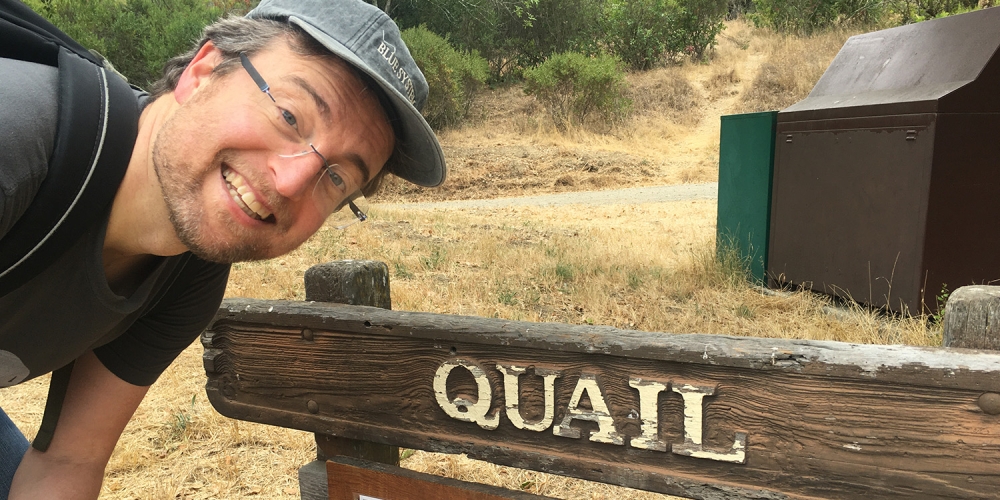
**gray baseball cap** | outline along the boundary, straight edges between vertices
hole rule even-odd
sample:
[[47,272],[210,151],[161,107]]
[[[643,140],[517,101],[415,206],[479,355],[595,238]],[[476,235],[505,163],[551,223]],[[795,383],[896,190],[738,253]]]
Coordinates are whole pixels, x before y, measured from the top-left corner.
[[398,120],[396,142],[403,155],[393,174],[418,185],[432,187],[442,184],[446,175],[444,156],[436,136],[419,111],[426,101],[428,90],[427,82],[401,39],[398,27],[382,10],[361,0],[262,0],[258,6],[246,15],[250,18],[263,18],[285,21],[299,27],[332,52],[377,82],[391,102]]

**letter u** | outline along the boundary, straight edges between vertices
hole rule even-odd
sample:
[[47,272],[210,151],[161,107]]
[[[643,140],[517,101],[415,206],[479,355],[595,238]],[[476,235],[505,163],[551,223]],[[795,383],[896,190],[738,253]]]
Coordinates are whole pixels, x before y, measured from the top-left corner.
[[519,409],[519,376],[527,371],[525,367],[511,366],[505,366],[498,364],[497,368],[503,375],[506,413],[512,424],[519,429],[541,432],[547,429],[552,425],[554,418],[554,380],[562,374],[557,371],[535,368],[535,374],[543,377],[544,411],[541,419],[534,422],[526,422],[521,415]]

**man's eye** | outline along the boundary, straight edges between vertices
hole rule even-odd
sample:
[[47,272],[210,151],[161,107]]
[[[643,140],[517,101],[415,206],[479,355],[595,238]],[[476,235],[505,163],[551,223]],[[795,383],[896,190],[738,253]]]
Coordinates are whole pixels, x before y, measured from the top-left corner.
[[286,123],[292,127],[297,129],[297,121],[295,117],[292,113],[285,109],[281,109],[282,118],[284,119]]
[[331,169],[328,169],[328,175],[332,182],[339,188],[345,188],[345,183],[341,176],[335,172]]

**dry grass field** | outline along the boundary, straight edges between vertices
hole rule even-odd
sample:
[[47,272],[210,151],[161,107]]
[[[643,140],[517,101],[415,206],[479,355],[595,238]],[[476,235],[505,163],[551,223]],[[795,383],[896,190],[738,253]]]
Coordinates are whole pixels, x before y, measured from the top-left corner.
[[[311,265],[337,259],[377,259],[390,266],[393,308],[536,321],[603,324],[648,331],[713,333],[874,343],[940,344],[940,333],[923,319],[888,319],[860,308],[834,309],[824,298],[806,293],[765,294],[741,279],[735,259],[715,259],[715,202],[699,201],[617,206],[443,210],[403,210],[389,206],[394,202],[497,197],[717,180],[719,115],[784,107],[805,96],[849,34],[837,32],[806,38],[787,38],[756,30],[738,21],[729,24],[710,63],[686,64],[629,76],[636,115],[626,123],[602,130],[599,125],[558,134],[537,105],[517,88],[495,90],[483,96],[469,125],[441,134],[451,170],[449,183],[439,190],[418,190],[393,182],[373,207],[370,222],[341,231],[325,228],[293,254],[267,262],[235,265],[227,295],[303,300],[302,274]],[[108,468],[102,499],[298,499],[297,468],[314,458],[311,434],[230,420],[217,414],[205,400],[201,345],[193,345],[156,383],[124,434]],[[651,499],[665,496],[480,463],[461,457],[407,451],[403,467],[568,499]],[[3,391],[3,407],[30,436],[39,423],[48,380],[37,380]]]

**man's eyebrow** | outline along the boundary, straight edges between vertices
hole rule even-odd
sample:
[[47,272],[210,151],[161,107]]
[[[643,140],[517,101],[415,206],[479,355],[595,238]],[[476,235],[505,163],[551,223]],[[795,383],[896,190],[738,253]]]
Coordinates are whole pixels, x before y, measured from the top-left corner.
[[346,156],[353,164],[357,165],[361,172],[363,180],[362,186],[367,186],[370,180],[370,171],[368,166],[364,160],[361,156],[355,153],[351,153]]
[[312,97],[321,115],[325,122],[330,123],[333,121],[330,107],[314,88],[305,80],[298,76],[291,76],[290,79],[293,82]]

